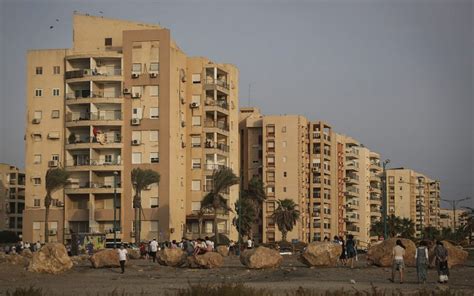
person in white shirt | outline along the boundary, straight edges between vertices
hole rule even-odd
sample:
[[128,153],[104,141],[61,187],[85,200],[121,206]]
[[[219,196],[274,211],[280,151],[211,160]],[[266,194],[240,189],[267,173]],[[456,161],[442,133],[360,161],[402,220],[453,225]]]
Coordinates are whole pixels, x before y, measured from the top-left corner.
[[125,270],[125,263],[127,259],[127,255],[128,253],[126,249],[125,249],[123,244],[119,247],[121,248],[117,250],[119,256],[119,260],[121,269],[121,273],[123,274]]
[[205,239],[206,249],[208,252],[212,252],[214,249],[214,242],[209,239],[210,238],[206,236]]
[[150,254],[154,263],[156,260],[156,254],[158,250],[158,241],[157,243],[156,239],[153,239],[150,243]]
[[251,238],[249,237],[247,241],[247,249],[252,249],[253,247],[253,242]]

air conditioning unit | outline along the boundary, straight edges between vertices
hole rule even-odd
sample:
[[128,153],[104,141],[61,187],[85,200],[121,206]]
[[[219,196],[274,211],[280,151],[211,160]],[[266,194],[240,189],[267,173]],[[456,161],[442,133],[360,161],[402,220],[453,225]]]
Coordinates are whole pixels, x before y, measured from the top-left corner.
[[130,94],[131,92],[129,88],[124,88],[123,90],[123,94]]
[[181,126],[184,127],[186,126],[186,122],[185,121],[181,121]]
[[141,75],[138,73],[132,73],[131,77],[133,78],[137,78]]
[[140,140],[136,139],[135,139],[133,140],[132,141],[132,145],[135,146],[140,145]]
[[349,182],[350,178],[348,177],[346,177],[344,178],[345,182]]
[[57,160],[52,160],[48,162],[48,166],[51,167],[58,167],[59,165],[59,161]]
[[131,125],[136,125],[134,126],[140,125],[140,119],[138,118],[133,118],[131,121]]
[[154,72],[153,72],[149,74],[150,78],[156,78],[158,75],[158,73]]
[[197,102],[194,102],[190,104],[190,108],[197,108],[201,105]]
[[49,235],[52,236],[56,235],[57,234],[57,230],[56,229],[53,229],[49,230]]
[[33,124],[39,124],[41,121],[42,120],[38,118],[34,118],[32,121]]
[[133,93],[132,96],[132,98],[140,98],[141,96],[141,94],[139,93]]
[[184,142],[183,141],[181,145],[183,149],[184,148],[186,147],[186,143]]

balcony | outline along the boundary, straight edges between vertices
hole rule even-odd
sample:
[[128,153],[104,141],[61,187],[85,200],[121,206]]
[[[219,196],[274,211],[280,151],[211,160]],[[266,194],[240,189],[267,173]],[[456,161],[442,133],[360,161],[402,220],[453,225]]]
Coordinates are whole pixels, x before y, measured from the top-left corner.
[[210,171],[218,170],[218,169],[226,167],[226,165],[224,164],[208,163],[206,163],[205,166],[205,170]]
[[378,183],[377,184],[381,182],[381,178],[379,176],[371,174],[370,177],[370,182],[374,183]]
[[371,186],[370,189],[370,193],[381,194],[381,190],[379,186]]
[[[205,149],[216,150],[213,152],[220,153],[225,153],[227,154],[229,152],[230,148],[229,146],[223,143],[213,142],[215,141],[206,140],[205,145],[204,144]],[[211,153],[213,153],[212,151]]]
[[[118,160],[107,162],[102,160],[86,159],[82,159],[80,160],[70,160],[66,161],[66,169],[69,171],[87,171],[91,170],[98,171],[117,171],[121,169],[122,161]],[[117,158],[120,159],[120,156]]]
[[228,115],[229,105],[226,100],[216,100],[208,98],[206,98],[205,103],[205,109],[208,110],[215,110],[220,111]]
[[355,159],[359,158],[359,151],[357,149],[351,148],[353,149],[347,149],[345,155],[347,160],[348,159]]
[[370,168],[369,166],[370,171],[376,172],[380,172],[382,169],[380,165],[380,163],[370,163]]
[[204,121],[204,127],[207,128],[211,128],[216,129],[220,132],[222,132],[227,135],[229,130],[229,126],[227,122],[219,121],[211,121],[208,120]]
[[346,184],[359,184],[359,176],[354,174],[347,174],[345,180]]
[[66,115],[66,127],[84,126],[97,125],[108,125],[106,126],[115,125],[122,125],[122,112],[119,110],[101,110],[97,112],[68,112]]
[[90,69],[79,69],[77,70],[65,71],[65,76],[66,82],[71,83],[75,82],[92,80],[103,81],[118,81],[122,80],[122,69],[108,69],[104,70]]
[[88,221],[89,219],[89,210],[87,209],[68,209],[66,213],[67,217],[67,221]]
[[229,94],[229,85],[225,80],[221,79],[215,79],[208,77],[204,80],[205,88],[206,90],[211,89],[215,89],[224,93]]
[[[65,189],[65,193],[68,194],[87,194],[91,193],[96,194],[110,194],[114,193],[114,188],[113,184],[106,183],[92,182],[81,183],[83,184],[76,183],[72,183],[66,186]],[[116,191],[117,193],[121,193],[121,186],[120,182],[117,186]]]
[[122,138],[120,134],[115,134],[111,136],[104,133],[104,137],[85,136],[75,140],[71,141],[65,146],[67,150],[88,149],[88,148],[101,149],[114,149],[114,148],[118,149],[122,148]]
[[354,162],[349,162],[348,164],[347,162],[346,169],[348,171],[359,171],[359,164]]
[[100,91],[91,93],[88,89],[84,91],[80,91],[72,93],[66,93],[66,104],[69,105],[85,104],[96,103],[109,103],[120,104],[123,102],[123,98],[122,94],[110,93],[105,93]]

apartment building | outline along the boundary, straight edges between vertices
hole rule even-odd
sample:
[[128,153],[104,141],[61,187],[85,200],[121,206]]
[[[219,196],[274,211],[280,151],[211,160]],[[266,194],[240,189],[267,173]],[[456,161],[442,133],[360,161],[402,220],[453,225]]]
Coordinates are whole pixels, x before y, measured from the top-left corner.
[[370,231],[371,225],[381,218],[381,179],[380,156],[379,154],[370,150],[352,137],[346,136],[341,134],[337,134],[337,143],[343,147],[344,163],[344,188],[345,198],[344,202],[345,216],[345,233],[354,235],[360,244],[365,246],[377,238],[371,236]]
[[22,170],[12,165],[0,163],[0,231],[11,231],[22,237],[23,213],[25,206],[25,175]]
[[[238,69],[231,64],[217,64],[204,57],[188,57],[173,40],[169,30],[156,25],[75,14],[73,20],[73,45],[72,49],[46,50],[32,50],[28,52],[26,155],[26,213],[23,229],[26,240],[43,240],[44,212],[42,201],[45,194],[44,179],[48,168],[65,167],[71,174],[70,183],[65,189],[54,193],[49,222],[49,241],[66,241],[71,233],[106,233],[109,239],[115,230],[120,241],[133,241],[134,217],[131,171],[135,168],[152,169],[160,173],[161,181],[142,191],[141,238],[148,239],[170,240],[198,236],[198,214],[202,198],[212,187],[211,177],[213,170],[225,165],[239,173],[238,149]],[[219,231],[234,239],[238,236],[231,224],[234,213],[205,214],[203,234],[213,234],[212,220],[217,214]],[[232,206],[238,197],[238,188],[234,185],[225,195]],[[114,230],[114,216],[118,223]]]
[[467,224],[467,218],[469,218],[465,215],[469,212],[465,209],[456,209],[456,211],[453,211],[453,209],[439,209],[440,212],[439,217],[439,229],[443,229],[447,228],[452,229],[456,229],[463,226]]
[[432,179],[422,174],[410,169],[404,168],[394,168],[386,170],[387,181],[388,215],[393,214],[399,217],[411,219],[415,223],[416,235],[420,237],[422,228],[429,226],[439,228],[440,202],[440,182]]

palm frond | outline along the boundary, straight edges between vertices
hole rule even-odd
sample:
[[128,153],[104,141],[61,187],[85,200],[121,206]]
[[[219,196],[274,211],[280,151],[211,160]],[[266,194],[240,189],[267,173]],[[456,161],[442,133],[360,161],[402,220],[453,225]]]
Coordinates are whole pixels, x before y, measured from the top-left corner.
[[50,169],[46,172],[45,181],[45,187],[47,194],[47,195],[51,195],[55,191],[60,189],[69,183],[68,178],[69,180],[70,174],[70,173],[64,169],[59,167],[58,168],[54,168]]

